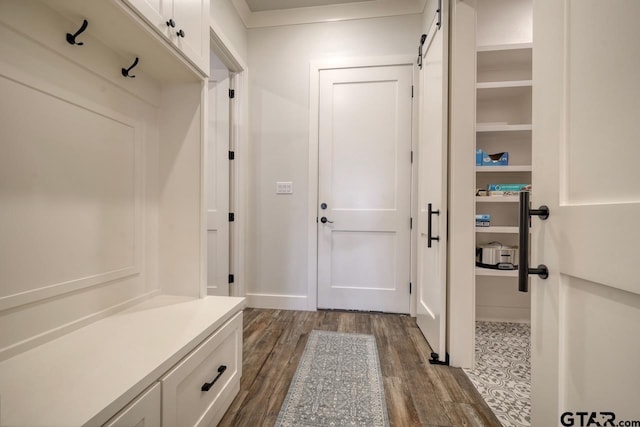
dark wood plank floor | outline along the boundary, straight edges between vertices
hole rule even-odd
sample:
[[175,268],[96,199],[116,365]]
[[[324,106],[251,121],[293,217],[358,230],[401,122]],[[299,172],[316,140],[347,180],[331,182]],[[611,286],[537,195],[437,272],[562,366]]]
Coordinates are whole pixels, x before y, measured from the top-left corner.
[[416,324],[415,319],[408,316],[372,313],[324,311],[311,312],[278,310],[248,309],[244,313],[243,373],[240,391],[222,420],[219,426],[273,426],[275,422],[304,349],[310,331],[314,329],[373,334],[376,338],[380,360],[390,421],[392,426],[501,426],[461,369],[430,365],[428,361],[431,350]]

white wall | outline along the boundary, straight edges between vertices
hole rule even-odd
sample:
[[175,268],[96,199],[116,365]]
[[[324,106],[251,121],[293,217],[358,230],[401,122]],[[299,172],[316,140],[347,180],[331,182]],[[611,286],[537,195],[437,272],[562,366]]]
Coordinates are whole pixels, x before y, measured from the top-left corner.
[[230,0],[211,0],[210,12],[213,23],[224,35],[230,45],[226,47],[238,54],[242,60],[246,62],[247,54],[247,31],[236,10]]
[[[250,73],[250,135],[252,170],[249,198],[250,224],[247,246],[247,290],[248,304],[254,306],[305,309],[306,305],[307,285],[307,236],[309,101],[309,62],[315,60],[408,54],[416,54],[421,27],[421,14],[395,17],[253,29],[248,31],[248,53]],[[275,181],[293,181],[293,195],[275,195]]]
[[519,43],[532,43],[532,0],[481,0],[478,1],[477,16],[477,45],[480,46]]

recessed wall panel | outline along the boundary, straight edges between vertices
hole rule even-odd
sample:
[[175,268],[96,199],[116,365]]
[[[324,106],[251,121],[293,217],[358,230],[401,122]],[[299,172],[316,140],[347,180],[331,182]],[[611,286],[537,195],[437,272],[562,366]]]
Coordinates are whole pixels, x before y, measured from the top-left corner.
[[0,307],[12,306],[131,274],[137,269],[138,229],[139,212],[137,198],[139,193],[136,144],[138,129],[101,108],[84,105],[79,101],[67,99],[62,94],[20,83],[0,75],[0,115],[4,118],[0,131],[0,248]]

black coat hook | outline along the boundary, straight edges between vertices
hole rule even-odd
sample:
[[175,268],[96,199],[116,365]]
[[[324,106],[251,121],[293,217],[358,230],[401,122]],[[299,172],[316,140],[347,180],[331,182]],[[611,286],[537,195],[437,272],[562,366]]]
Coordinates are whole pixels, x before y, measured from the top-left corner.
[[132,65],[128,68],[122,68],[122,70],[121,71],[123,76],[126,77],[135,78],[135,75],[129,75],[129,73],[138,63],[140,58],[136,57]]
[[76,37],[78,36],[85,31],[88,25],[88,20],[84,19],[82,25],[78,31],[74,34],[67,33],[66,35],[66,39],[69,44],[74,45],[82,45],[85,43],[81,42],[76,42]]

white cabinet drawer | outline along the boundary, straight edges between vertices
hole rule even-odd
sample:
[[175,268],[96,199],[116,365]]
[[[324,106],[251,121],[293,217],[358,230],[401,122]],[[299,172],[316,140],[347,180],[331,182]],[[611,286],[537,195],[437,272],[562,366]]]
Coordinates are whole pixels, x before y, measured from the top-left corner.
[[[161,379],[163,391],[162,396],[163,427],[205,426],[217,423],[223,416],[234,395],[238,392],[242,366],[241,362],[242,350],[242,313],[239,313],[214,333]],[[208,391],[203,391],[203,385],[212,382],[224,367],[226,367]]]
[[160,426],[161,408],[161,383],[157,383],[150,388],[134,400],[104,425],[106,427],[125,427],[136,426],[153,427]]

